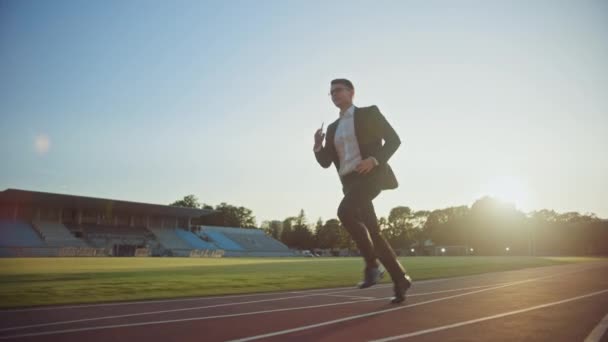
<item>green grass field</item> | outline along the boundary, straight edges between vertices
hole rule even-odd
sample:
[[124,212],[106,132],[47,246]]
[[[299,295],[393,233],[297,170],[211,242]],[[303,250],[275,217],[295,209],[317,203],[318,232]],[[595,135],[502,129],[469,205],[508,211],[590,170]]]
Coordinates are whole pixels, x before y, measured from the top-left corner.
[[[362,276],[363,261],[359,258],[225,258],[221,259],[189,258],[2,258],[0,262],[0,308],[46,305],[201,296],[346,286],[353,286]],[[568,263],[596,261],[601,259],[595,258],[524,257],[411,257],[400,259],[414,280],[449,277]]]

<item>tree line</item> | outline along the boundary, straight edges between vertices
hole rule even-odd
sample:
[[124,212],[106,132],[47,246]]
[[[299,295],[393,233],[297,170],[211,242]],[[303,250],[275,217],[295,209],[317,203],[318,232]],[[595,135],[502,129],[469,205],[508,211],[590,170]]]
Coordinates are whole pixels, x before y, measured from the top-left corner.
[[[415,211],[406,206],[398,206],[390,210],[388,217],[379,217],[379,224],[382,234],[395,250],[403,254],[410,254],[412,247],[417,255],[429,253],[427,246],[459,246],[474,250],[474,255],[500,255],[504,254],[519,255],[608,255],[608,220],[602,220],[592,213],[581,214],[577,212],[558,213],[553,210],[546,209],[524,213],[511,204],[489,197],[483,197],[469,206],[464,205],[433,210],[423,210]],[[206,225],[263,229],[266,233],[291,248],[304,250],[325,249],[343,249],[356,250],[354,243],[338,219],[332,218],[324,221],[320,218],[313,223],[308,220],[303,209],[296,215],[281,219],[264,221],[257,227],[255,217],[250,209],[225,203],[214,206],[200,203],[194,195],[189,195],[171,205],[215,210],[214,214],[200,218],[199,224]]]

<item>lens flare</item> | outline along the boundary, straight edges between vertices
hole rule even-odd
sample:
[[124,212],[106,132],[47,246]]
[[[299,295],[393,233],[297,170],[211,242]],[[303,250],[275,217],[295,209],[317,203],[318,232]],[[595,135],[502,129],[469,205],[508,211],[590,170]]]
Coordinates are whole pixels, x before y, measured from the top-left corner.
[[38,154],[43,155],[47,153],[49,151],[51,143],[50,140],[47,135],[43,134],[41,134],[35,137],[34,145],[35,149]]

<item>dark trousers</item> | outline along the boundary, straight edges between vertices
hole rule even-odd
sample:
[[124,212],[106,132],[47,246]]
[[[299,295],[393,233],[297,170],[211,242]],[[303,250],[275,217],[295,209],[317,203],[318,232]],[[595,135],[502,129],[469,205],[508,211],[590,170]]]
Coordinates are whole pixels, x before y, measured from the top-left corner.
[[352,173],[342,178],[344,187],[343,191],[345,195],[340,204],[338,210],[338,217],[355,242],[365,260],[368,268],[376,264],[376,257],[383,264],[386,270],[390,275],[393,281],[403,277],[405,273],[403,266],[399,263],[392,248],[381,234],[372,200],[379,195],[381,191],[373,180],[373,175],[360,175],[356,173]]

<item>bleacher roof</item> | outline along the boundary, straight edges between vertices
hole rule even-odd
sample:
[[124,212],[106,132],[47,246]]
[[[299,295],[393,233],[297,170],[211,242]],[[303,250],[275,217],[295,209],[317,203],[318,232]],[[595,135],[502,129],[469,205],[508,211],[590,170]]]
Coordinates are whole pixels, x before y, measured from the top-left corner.
[[72,195],[31,191],[16,189],[7,189],[4,191],[0,192],[0,203],[12,205],[17,204],[20,206],[36,206],[57,208],[104,210],[111,209],[117,211],[141,214],[150,214],[162,216],[181,217],[199,217],[214,213],[214,210],[189,208],[164,205],[108,199],[89,197]]

